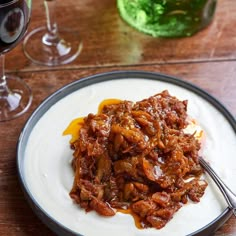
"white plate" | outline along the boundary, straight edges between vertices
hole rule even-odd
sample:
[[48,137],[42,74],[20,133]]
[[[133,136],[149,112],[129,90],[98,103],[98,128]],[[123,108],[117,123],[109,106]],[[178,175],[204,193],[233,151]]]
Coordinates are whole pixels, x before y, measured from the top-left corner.
[[196,119],[205,132],[206,136],[206,143],[202,151],[203,155],[232,190],[236,191],[236,160],[235,156],[236,150],[236,126],[234,118],[229,113],[216,99],[197,87],[178,79],[159,74],[153,73],[129,71],[130,72],[116,72],[101,74],[82,79],[66,86],[52,95],[42,103],[29,119],[23,130],[19,140],[17,161],[19,174],[22,185],[30,204],[36,213],[52,230],[61,235],[79,235],[92,236],[97,235],[110,236],[112,231],[113,236],[152,236],[206,235],[206,232],[212,232],[223,223],[231,214],[220,192],[212,181],[208,178],[209,185],[199,204],[189,203],[183,206],[166,226],[160,230],[150,228],[141,230],[135,227],[133,218],[129,215],[118,213],[113,217],[102,217],[93,212],[87,213],[72,201],[69,195],[74,178],[71,166],[72,152],[69,146],[69,136],[62,136],[63,132],[73,118],[85,116],[89,113],[96,113],[99,104],[103,99],[114,98],[138,101],[167,89],[171,95],[175,96],[182,100],[188,99],[188,114]]

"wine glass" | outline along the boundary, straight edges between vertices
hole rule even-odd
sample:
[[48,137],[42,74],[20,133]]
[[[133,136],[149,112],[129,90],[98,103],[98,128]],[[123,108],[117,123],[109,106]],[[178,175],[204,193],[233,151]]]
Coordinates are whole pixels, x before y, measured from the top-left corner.
[[34,63],[49,66],[55,66],[69,63],[70,62],[77,58],[81,51],[82,47],[82,43],[78,34],[78,32],[72,31],[68,29],[59,29],[56,21],[55,10],[56,0],[44,0],[44,4],[45,6],[47,23],[46,26],[40,27],[35,29],[26,36],[23,43],[23,49],[27,57]]
[[31,91],[24,81],[16,77],[5,75],[5,64],[5,58],[4,54],[17,45],[25,34],[29,21],[31,13],[31,0],[1,0],[0,3],[0,121],[10,120],[19,116],[25,112],[29,107],[32,101],[32,96]]

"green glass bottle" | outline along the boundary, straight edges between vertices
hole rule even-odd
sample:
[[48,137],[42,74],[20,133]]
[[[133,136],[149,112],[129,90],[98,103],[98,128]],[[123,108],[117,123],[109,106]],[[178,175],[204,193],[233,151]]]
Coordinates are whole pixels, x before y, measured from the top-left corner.
[[190,36],[197,32],[208,25],[211,21],[214,15],[217,0],[117,0],[117,4],[121,17],[129,24],[139,30],[143,32],[151,35],[155,37],[181,37]]

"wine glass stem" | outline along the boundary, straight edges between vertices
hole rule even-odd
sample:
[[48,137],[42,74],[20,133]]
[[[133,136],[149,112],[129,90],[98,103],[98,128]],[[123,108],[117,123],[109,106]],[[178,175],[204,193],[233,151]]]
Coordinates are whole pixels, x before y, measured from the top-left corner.
[[5,70],[5,57],[2,53],[2,55],[0,55],[0,93],[1,93],[6,90],[6,85]]
[[56,0],[44,0],[45,10],[46,10],[47,28],[47,32],[43,37],[43,43],[49,46],[57,45],[60,40],[58,34],[58,30],[55,13],[55,8]]

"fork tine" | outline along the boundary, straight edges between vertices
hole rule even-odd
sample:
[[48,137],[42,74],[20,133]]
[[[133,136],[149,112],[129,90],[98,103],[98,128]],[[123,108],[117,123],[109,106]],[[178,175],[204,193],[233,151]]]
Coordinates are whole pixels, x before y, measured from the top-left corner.
[[199,162],[200,164],[206,171],[208,173],[219,188],[223,195],[230,209],[232,209],[235,216],[236,216],[236,196],[232,191],[221,179],[207,162],[201,157],[199,157]]

